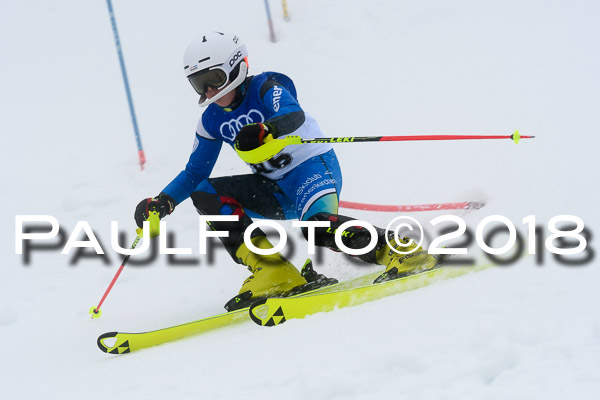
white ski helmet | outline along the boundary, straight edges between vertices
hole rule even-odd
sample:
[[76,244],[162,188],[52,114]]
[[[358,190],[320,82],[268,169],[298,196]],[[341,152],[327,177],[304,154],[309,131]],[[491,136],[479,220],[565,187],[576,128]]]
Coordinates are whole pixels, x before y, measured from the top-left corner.
[[[212,32],[195,39],[187,48],[184,55],[184,72],[197,93],[200,94],[199,105],[206,106],[221,98],[239,86],[246,79],[248,70],[246,45],[236,36],[217,32]],[[223,90],[209,100],[206,96],[205,92],[208,86]]]

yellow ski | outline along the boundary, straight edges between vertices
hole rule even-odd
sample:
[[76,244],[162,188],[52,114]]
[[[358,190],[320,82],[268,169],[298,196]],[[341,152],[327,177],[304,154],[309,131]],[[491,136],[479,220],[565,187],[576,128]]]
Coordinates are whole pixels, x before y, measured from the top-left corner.
[[97,345],[103,352],[111,354],[124,354],[238,323],[245,322],[251,318],[260,325],[268,326],[280,324],[287,318],[299,318],[319,312],[328,311],[338,308],[355,305],[405,291],[416,289],[429,284],[435,281],[465,274],[486,267],[441,267],[436,269],[408,277],[376,284],[371,284],[382,272],[376,272],[308,292],[285,298],[270,298],[260,301],[252,306],[179,325],[152,331],[134,333],[110,332],[100,335],[97,340]]
[[375,284],[366,281],[365,285],[341,289],[337,284],[320,290],[316,293],[305,294],[301,296],[285,298],[270,298],[259,301],[251,306],[249,310],[250,317],[253,321],[262,326],[274,326],[293,318],[303,318],[309,315],[321,312],[326,312],[345,307],[354,306],[392,295],[425,287],[437,281],[453,278],[490,267],[490,265],[469,267],[449,266],[444,266],[402,278]]
[[[249,307],[209,317],[195,321],[175,326],[152,331],[134,333],[112,332],[105,333],[99,336],[97,340],[97,345],[103,352],[113,354],[123,354],[190,336],[249,320]],[[327,293],[336,290],[344,290],[354,287],[367,285],[373,281],[382,272],[377,272],[336,284],[324,287],[309,292],[298,294],[292,298],[318,293]]]
[[192,322],[153,331],[138,333],[129,333],[111,332],[103,334],[97,338],[97,346],[104,352],[112,354],[123,354],[175,340],[179,339],[236,323],[248,320],[248,307],[235,311],[221,314]]

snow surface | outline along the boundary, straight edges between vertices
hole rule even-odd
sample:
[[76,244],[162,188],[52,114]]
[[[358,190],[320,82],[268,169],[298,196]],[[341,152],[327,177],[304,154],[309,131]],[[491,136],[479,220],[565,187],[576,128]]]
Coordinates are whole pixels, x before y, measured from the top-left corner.
[[[270,1],[278,42],[270,43],[262,1],[231,0],[226,2],[116,0],[114,6],[148,164],[141,173],[105,1],[32,0],[0,2],[2,144],[0,157],[5,211],[1,214],[0,325],[0,399],[74,398],[123,399],[161,398],[420,399],[596,399],[600,397],[600,274],[597,260],[577,268],[557,264],[547,251],[541,267],[531,256],[512,266],[492,269],[358,307],[289,322],[272,330],[246,324],[119,357],[102,354],[94,344],[98,335],[110,331],[145,331],[220,313],[223,305],[238,289],[247,272],[218,250],[213,265],[197,255],[197,216],[189,201],[167,219],[180,247],[191,247],[199,262],[192,266],[169,266],[165,255],[148,266],[128,266],[104,305],[102,318],[91,321],[88,315],[116,271],[121,258],[110,247],[110,220],[119,221],[122,231],[133,231],[133,209],[140,199],[157,194],[186,163],[200,111],[195,94],[181,73],[181,56],[188,43],[205,30],[233,31],[248,43],[251,73],[274,70],[289,74],[296,81],[302,106],[317,118],[326,135],[477,134],[511,134],[515,129],[538,138],[515,145],[507,141],[344,144],[336,147],[344,172],[343,200],[385,204],[414,204],[489,199],[485,209],[465,215],[471,229],[486,215],[505,214],[525,234],[521,219],[533,213],[543,225],[554,215],[571,214],[581,217],[593,234],[598,228],[599,68],[599,2],[590,0],[422,1],[288,0],[292,21],[284,23],[279,2]],[[89,257],[72,266],[59,249],[34,252],[28,267],[15,251],[15,215],[47,214],[55,216],[68,237],[78,221],[88,220],[108,254],[109,263]],[[346,279],[373,268],[347,263],[343,255],[325,252],[316,265],[321,272]],[[247,173],[247,168],[229,148],[223,150],[214,175]],[[395,214],[342,211],[383,226]],[[299,239],[291,260],[300,265],[306,256],[304,244]],[[416,215],[424,224],[440,212]],[[597,236],[588,245],[598,252]]]

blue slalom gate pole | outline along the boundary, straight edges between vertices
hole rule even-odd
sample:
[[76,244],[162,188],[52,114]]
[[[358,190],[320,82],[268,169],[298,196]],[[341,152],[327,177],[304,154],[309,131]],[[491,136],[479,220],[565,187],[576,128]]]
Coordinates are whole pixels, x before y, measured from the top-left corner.
[[127,97],[137,145],[141,169],[143,170],[146,160],[142,145],[134,108],[133,102],[128,80],[125,64],[122,51],[114,13],[111,0],[107,0],[107,3],[110,17],[116,46]]
[[276,42],[276,38],[275,34],[269,6],[268,0],[265,0],[265,5],[268,22],[269,27],[270,31],[270,38],[272,42]]

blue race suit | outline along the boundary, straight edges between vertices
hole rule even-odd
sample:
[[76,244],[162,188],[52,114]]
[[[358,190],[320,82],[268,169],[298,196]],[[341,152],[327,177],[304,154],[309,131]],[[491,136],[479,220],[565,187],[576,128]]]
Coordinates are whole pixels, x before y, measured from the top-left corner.
[[[223,108],[213,103],[208,106],[198,124],[193,150],[186,167],[162,192],[172,197],[178,204],[191,196],[199,212],[208,215],[240,215],[240,223],[214,222],[210,226],[216,230],[226,230],[230,232],[229,238],[222,239],[225,246],[233,257],[243,238],[243,231],[251,222],[250,217],[277,219],[308,219],[316,215],[336,214],[342,185],[341,170],[333,150],[329,144],[317,144],[289,146],[263,164],[249,164],[253,174],[213,178],[209,178],[224,142],[233,147],[236,136],[244,125],[259,122],[268,122],[276,127],[278,137],[292,134],[307,138],[324,137],[315,119],[302,110],[298,102],[295,86],[290,78],[280,73],[267,72],[247,78],[237,89],[236,99],[232,108]],[[264,234],[257,229],[255,235]]]

